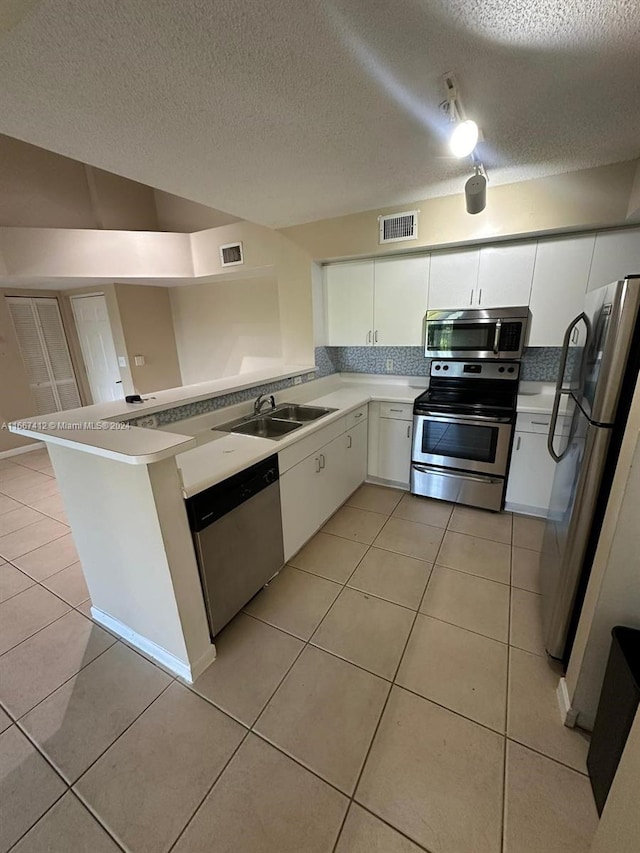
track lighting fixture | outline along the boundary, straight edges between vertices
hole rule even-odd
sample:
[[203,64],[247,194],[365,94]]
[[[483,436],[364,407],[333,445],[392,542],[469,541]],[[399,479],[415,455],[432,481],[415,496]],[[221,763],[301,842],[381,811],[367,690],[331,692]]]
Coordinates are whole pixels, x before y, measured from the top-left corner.
[[452,126],[452,130],[449,141],[450,149],[453,155],[459,158],[470,156],[476,147],[479,137],[479,128],[475,121],[467,118],[463,107],[454,73],[448,73],[443,76],[446,97],[440,108],[447,113]]
[[486,208],[486,196],[487,176],[483,164],[475,157],[475,150],[480,134],[478,126],[475,121],[467,118],[462,103],[454,73],[447,73],[442,77],[445,90],[445,100],[441,102],[440,108],[448,117],[452,127],[449,139],[449,146],[453,155],[458,158],[470,157],[474,167],[474,175],[468,179],[465,185],[466,211],[471,214],[477,214]]

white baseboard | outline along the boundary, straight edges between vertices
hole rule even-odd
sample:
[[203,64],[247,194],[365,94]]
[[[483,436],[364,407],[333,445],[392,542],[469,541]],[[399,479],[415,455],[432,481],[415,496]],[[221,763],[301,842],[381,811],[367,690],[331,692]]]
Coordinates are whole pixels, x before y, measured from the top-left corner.
[[544,508],[518,504],[507,501],[504,506],[505,511],[542,518],[547,518],[548,510]]
[[45,442],[37,442],[25,446],[3,451],[0,451],[0,458],[8,458],[30,452],[46,446]]
[[567,727],[572,728],[576,726],[578,715],[576,711],[572,709],[565,677],[563,675],[559,681],[556,692],[557,699],[563,724]]
[[91,611],[93,619],[112,633],[120,637],[187,682],[192,684],[216,658],[216,647],[212,644],[201,657],[192,664],[187,663],[157,644],[134,631],[119,620],[92,606]]
[[398,481],[386,480],[378,477],[367,475],[365,482],[370,484],[383,486],[385,487],[409,491],[410,487],[410,483],[405,483]]

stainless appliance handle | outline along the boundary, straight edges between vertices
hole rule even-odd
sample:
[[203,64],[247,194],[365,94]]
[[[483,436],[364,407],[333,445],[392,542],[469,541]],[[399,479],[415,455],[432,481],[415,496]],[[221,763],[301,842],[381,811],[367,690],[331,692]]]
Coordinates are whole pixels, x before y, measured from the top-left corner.
[[498,354],[499,352],[500,333],[501,331],[502,322],[499,318],[495,325],[495,330],[493,350],[494,354]]
[[444,471],[440,469],[434,470],[434,468],[416,463],[412,463],[412,467],[416,470],[422,473],[437,473],[438,476],[460,479],[464,479],[484,483],[497,483],[501,482],[501,478],[495,478],[488,476],[474,476],[467,473],[458,471],[454,473]]
[[472,423],[476,421],[487,423],[494,423],[503,424],[511,423],[511,417],[497,417],[477,415],[466,416],[440,412],[432,411],[420,411],[414,416],[419,417],[424,416],[434,418],[440,421],[446,422],[451,420],[460,421],[464,421],[468,423]]
[[[587,339],[585,343],[584,353],[586,354],[591,328],[590,320],[583,311],[569,325],[564,336],[556,387],[547,441],[547,449],[552,459],[557,463],[562,460],[568,451],[570,444],[568,443],[564,453],[558,455],[553,447],[553,443],[559,412],[560,403],[562,395],[570,395],[572,390],[563,388],[563,382],[569,350],[573,332],[580,322],[584,322],[587,330]],[[580,373],[581,383],[584,373],[585,354],[583,358]]]

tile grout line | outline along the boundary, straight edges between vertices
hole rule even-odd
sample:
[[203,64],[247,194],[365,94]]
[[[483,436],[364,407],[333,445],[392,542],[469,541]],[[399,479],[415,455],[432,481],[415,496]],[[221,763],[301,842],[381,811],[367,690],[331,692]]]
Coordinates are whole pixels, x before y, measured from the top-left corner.
[[[509,718],[509,704],[511,641],[512,588],[513,572],[513,544],[511,544],[509,555],[510,564],[509,577],[510,583],[509,588],[508,613],[507,620],[508,624],[507,639],[507,662],[505,688],[504,727],[503,748],[502,798],[500,845],[501,853],[506,853],[506,827],[507,795],[507,745]],[[511,543],[513,543],[513,534],[514,528],[512,515],[511,526]]]
[[[433,570],[430,573],[421,598],[401,653],[389,688],[376,725],[373,732],[371,739],[355,783],[344,818],[331,853],[335,853],[336,849],[345,826],[348,815],[354,802],[356,802],[355,797],[377,735],[379,730],[394,687],[396,684],[396,679],[401,666],[417,620],[419,609],[423,602],[431,581]],[[439,552],[444,540],[443,534],[436,556]]]

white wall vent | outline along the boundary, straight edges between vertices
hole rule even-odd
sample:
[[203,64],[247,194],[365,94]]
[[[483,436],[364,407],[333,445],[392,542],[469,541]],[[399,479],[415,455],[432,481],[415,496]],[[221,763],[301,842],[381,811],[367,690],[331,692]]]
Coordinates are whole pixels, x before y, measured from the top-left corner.
[[413,240],[418,238],[418,215],[419,211],[406,212],[378,217],[379,225],[379,244],[385,243]]
[[224,267],[239,265],[243,264],[243,251],[242,242],[238,242],[219,246],[220,250],[221,265]]

